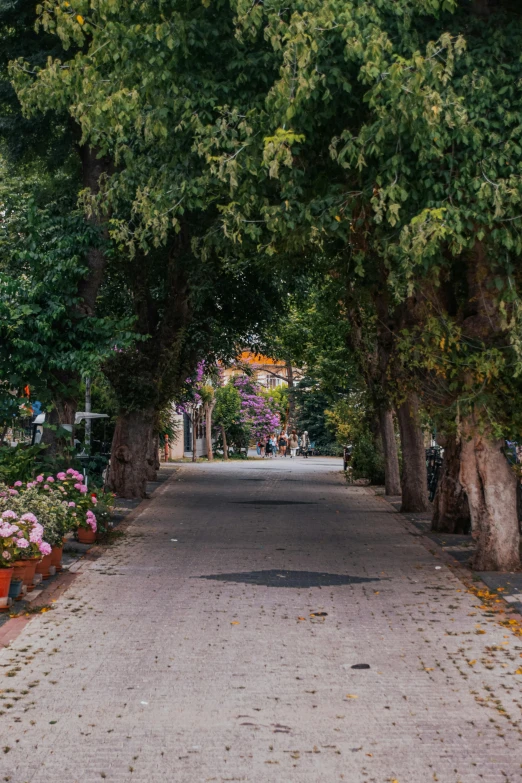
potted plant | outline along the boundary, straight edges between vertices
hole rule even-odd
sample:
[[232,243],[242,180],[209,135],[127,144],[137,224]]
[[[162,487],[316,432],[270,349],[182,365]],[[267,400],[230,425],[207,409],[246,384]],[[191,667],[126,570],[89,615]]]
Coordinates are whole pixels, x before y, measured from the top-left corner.
[[32,552],[19,560],[14,564],[17,571],[29,588],[33,585],[35,573],[40,573],[44,579],[51,575],[50,569],[52,565],[60,567],[64,534],[70,530],[72,523],[68,506],[61,494],[54,489],[55,478],[51,476],[44,480],[42,475],[38,480],[24,484],[18,480],[12,488],[1,488],[0,495],[0,509],[8,507],[23,518],[30,514],[29,519],[38,521],[44,529],[43,538],[55,551],[42,553],[39,549],[33,548]]
[[19,561],[27,561],[27,565],[24,575],[24,583],[28,585],[28,590],[32,589],[32,581],[34,577],[34,571],[32,565],[36,566],[41,557],[50,554],[51,548],[49,544],[43,540],[43,528],[33,513],[26,513],[19,517],[13,509],[5,509],[0,516],[0,540],[1,544],[0,559],[0,606],[7,607],[9,588],[14,568],[13,564]]
[[13,526],[2,520],[0,522],[0,610],[5,611],[9,605],[9,592],[11,581],[14,571],[12,563],[15,558],[14,545],[14,539],[16,530],[13,530]]

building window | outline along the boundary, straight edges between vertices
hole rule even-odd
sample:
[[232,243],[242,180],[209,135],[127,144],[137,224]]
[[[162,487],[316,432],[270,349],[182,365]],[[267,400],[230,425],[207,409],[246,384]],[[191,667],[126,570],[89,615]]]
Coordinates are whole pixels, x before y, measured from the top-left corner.
[[283,379],[274,376],[268,375],[266,380],[266,384],[267,388],[272,389],[281,386],[283,383]]

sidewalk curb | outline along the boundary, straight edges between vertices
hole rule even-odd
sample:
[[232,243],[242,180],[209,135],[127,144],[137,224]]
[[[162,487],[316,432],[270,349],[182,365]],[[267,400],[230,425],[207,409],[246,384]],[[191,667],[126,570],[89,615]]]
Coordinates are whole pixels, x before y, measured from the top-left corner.
[[[387,506],[389,512],[395,515],[399,523],[409,534],[416,538],[420,539],[420,543],[435,557],[445,564],[470,592],[474,593],[478,590],[484,590],[490,593],[491,589],[478,577],[474,576],[474,572],[468,569],[464,566],[449,553],[444,550],[438,543],[429,538],[422,532],[400,512],[396,510],[393,506],[384,496],[372,493]],[[516,609],[508,602],[502,593],[498,593],[498,598],[502,600],[509,613],[518,613]]]
[[[100,558],[106,550],[107,546],[103,544],[96,544],[82,554],[79,558],[71,567],[55,576],[52,581],[44,586],[35,602],[34,608],[31,606],[31,613],[24,612],[17,616],[11,618],[0,627],[0,650],[8,646],[16,639],[33,617],[37,614],[34,610],[48,606],[50,602],[56,602],[74,582],[88,561],[94,561]],[[149,497],[142,500],[139,505],[125,516],[116,529],[124,531],[128,529],[142,513],[146,511],[151,501],[162,495],[177,474],[178,470],[174,469],[171,475],[159,486],[155,488]]]

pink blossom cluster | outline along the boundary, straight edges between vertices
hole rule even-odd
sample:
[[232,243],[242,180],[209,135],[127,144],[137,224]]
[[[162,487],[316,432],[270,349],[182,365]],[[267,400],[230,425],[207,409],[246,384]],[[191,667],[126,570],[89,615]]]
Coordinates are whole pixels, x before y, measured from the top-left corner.
[[11,552],[6,548],[2,553],[3,560],[12,560],[13,556],[12,552],[16,553],[18,549],[21,556],[25,550],[33,549],[34,554],[37,550],[43,555],[47,555],[51,553],[51,547],[47,542],[43,540],[44,528],[38,521],[34,514],[30,513],[23,514],[19,519],[14,511],[10,510],[5,510],[0,517],[0,537],[10,546]]
[[92,511],[88,510],[86,513],[86,521],[87,525],[91,528],[93,532],[96,532],[97,528],[97,522],[96,517]]

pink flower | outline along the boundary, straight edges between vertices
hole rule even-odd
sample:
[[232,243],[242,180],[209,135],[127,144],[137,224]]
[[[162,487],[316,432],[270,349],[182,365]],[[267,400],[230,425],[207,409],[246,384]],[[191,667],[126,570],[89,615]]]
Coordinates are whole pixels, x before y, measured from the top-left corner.
[[80,483],[76,483],[75,485],[74,483],[74,488],[78,490],[81,490],[82,484]]
[[17,518],[17,514],[11,510],[7,510],[3,512],[2,513],[2,519],[6,519]]
[[33,528],[30,534],[29,539],[31,543],[34,543],[39,545],[42,541],[43,537],[43,527],[39,523],[33,524]]
[[41,554],[45,556],[51,554],[52,549],[50,545],[46,542],[42,541],[38,543],[38,547]]
[[48,476],[46,480],[49,483],[54,483],[55,479],[51,476]]
[[21,538],[17,540],[16,545],[20,548],[25,549],[29,547],[30,545],[29,540],[28,542],[25,538]]
[[70,468],[68,469],[67,469],[66,473],[71,476],[76,474],[76,471],[74,469]]
[[87,492],[87,486],[85,485],[81,485],[80,487],[80,491],[82,494],[86,494]]
[[45,480],[44,479],[43,475],[40,475],[36,477],[36,482],[41,483]]
[[49,485],[48,484],[44,484],[44,487],[42,487],[46,490],[50,490],[51,489]]
[[22,482],[20,481],[16,481],[14,484],[15,488],[16,487],[22,486]]
[[30,489],[35,487],[36,486],[36,482],[28,482],[27,484],[27,488]]
[[33,524],[33,525],[38,523],[38,521],[36,517],[33,513],[29,512],[23,514],[21,518],[22,521],[29,522]]
[[11,558],[11,556],[9,552],[7,551],[3,551],[2,556],[5,560],[10,560]]
[[57,479],[61,481],[66,480],[67,477],[65,473],[63,472],[61,472],[57,474]]
[[19,492],[17,490],[13,489],[9,489],[8,491],[10,496],[15,496],[19,495]]
[[72,501],[68,503],[68,507],[71,508],[75,508],[76,506],[76,504]]
[[94,506],[96,506],[98,501],[97,502],[97,497],[94,495],[91,496],[91,501]]

